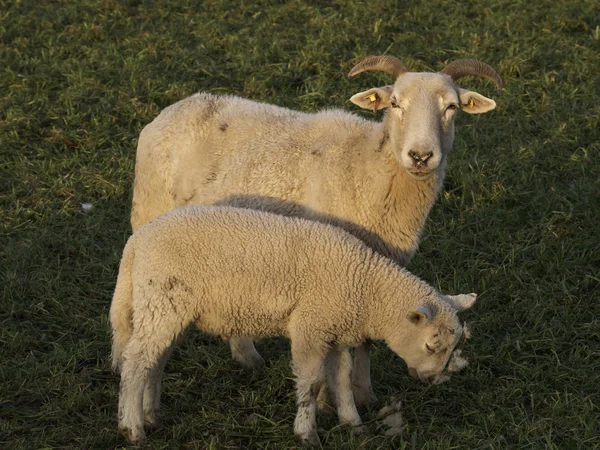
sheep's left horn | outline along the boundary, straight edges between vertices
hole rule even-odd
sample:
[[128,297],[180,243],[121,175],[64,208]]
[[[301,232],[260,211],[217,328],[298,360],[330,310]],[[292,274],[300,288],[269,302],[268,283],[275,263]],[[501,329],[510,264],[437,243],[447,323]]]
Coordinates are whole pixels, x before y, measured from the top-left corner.
[[352,70],[348,73],[348,77],[352,77],[364,71],[382,71],[397,77],[401,74],[409,71],[409,70],[402,61],[395,57],[385,55],[383,56],[369,56],[352,68]]
[[502,77],[490,66],[480,61],[471,59],[459,59],[447,65],[440,73],[448,75],[454,80],[458,79],[465,76],[480,76],[491,80],[496,84],[499,94],[501,93],[503,85]]

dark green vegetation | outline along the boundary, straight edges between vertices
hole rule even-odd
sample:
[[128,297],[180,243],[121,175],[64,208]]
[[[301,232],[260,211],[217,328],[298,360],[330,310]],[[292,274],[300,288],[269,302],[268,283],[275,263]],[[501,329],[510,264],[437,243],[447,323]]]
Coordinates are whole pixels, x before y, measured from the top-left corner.
[[[465,349],[471,365],[447,384],[427,388],[410,379],[402,363],[380,343],[375,350],[373,378],[381,404],[394,394],[401,395],[408,429],[393,441],[383,436],[372,411],[364,412],[370,434],[356,438],[329,416],[318,418],[327,448],[517,448],[582,449],[599,448],[600,335],[600,3],[592,1],[426,1],[302,2],[172,1],[161,4],[139,1],[0,1],[0,250],[2,294],[0,309],[0,448],[112,448],[125,444],[115,425],[119,378],[109,371],[108,311],[122,247],[128,235],[136,136],[164,107],[199,90],[236,94],[306,111],[332,106],[357,111],[347,100],[354,92],[392,81],[385,74],[365,74],[349,81],[344,75],[363,55],[388,53],[402,58],[414,70],[440,70],[448,60],[472,56],[492,64],[505,78],[506,90],[498,97],[491,83],[463,78],[459,84],[497,99],[497,110],[479,117],[460,114],[445,188],[430,217],[422,245],[410,269],[445,292],[479,292],[479,303],[464,316],[474,332]],[[163,398],[164,428],[150,435],[148,448],[288,448],[296,445],[291,433],[295,407],[287,341],[266,339],[257,347],[271,363],[264,375],[249,377],[231,361],[226,344],[195,332],[189,334],[167,365]],[[92,203],[95,208],[89,215],[81,212],[81,203]]]

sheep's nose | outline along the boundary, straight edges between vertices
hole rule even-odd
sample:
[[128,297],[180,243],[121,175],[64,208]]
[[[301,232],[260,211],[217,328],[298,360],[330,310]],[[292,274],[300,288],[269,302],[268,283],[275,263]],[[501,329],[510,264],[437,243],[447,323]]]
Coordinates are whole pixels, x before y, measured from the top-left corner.
[[412,158],[413,162],[413,164],[418,165],[426,165],[428,159],[429,159],[433,156],[433,152],[431,151],[426,153],[420,154],[412,150],[408,153],[411,158]]
[[421,160],[424,162],[425,162],[430,158],[433,156],[433,152],[429,151],[431,152],[426,153],[426,154],[421,156]]

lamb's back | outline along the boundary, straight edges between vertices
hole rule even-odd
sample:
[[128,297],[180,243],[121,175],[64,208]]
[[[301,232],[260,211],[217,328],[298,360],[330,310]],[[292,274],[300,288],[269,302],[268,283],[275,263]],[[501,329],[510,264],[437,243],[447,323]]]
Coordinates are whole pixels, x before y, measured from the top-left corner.
[[361,242],[340,229],[298,218],[291,218],[263,212],[226,207],[208,207],[195,206],[172,210],[137,230],[136,278],[142,286],[150,282],[166,293],[172,292],[184,305],[192,302],[203,322],[198,324],[205,330],[223,334],[253,336],[282,334],[289,322],[292,313],[300,308],[306,315],[327,315],[327,307],[338,311],[347,309],[343,303],[360,289],[362,267],[372,252]]

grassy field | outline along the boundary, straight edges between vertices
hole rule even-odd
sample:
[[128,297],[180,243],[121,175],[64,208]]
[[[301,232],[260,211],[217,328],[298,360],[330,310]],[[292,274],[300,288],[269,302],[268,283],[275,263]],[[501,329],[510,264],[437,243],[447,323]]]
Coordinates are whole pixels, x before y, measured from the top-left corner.
[[[140,130],[168,105],[200,90],[235,94],[309,112],[334,105],[380,120],[380,113],[359,112],[348,100],[353,93],[391,81],[385,74],[366,74],[349,81],[344,75],[363,55],[388,53],[402,58],[413,70],[440,70],[448,60],[471,56],[492,64],[506,80],[506,90],[498,97],[490,82],[465,79],[459,83],[497,100],[497,110],[482,116],[460,115],[445,188],[428,221],[425,237],[409,269],[445,292],[479,292],[478,305],[464,315],[474,333],[466,348],[471,366],[445,385],[426,387],[411,379],[402,363],[381,343],[375,347],[373,377],[381,407],[393,394],[403,399],[407,430],[394,440],[384,437],[374,409],[363,413],[370,433],[355,438],[332,417],[318,417],[326,448],[495,449],[600,449],[600,4],[594,1],[472,0],[452,3],[440,0],[305,1],[68,1],[0,0],[0,281],[0,449],[113,448],[126,445],[117,428],[118,377],[110,372],[107,315],[122,248],[130,232],[129,218],[136,140]],[[165,427],[150,436],[147,448],[290,448],[298,445],[291,434],[295,407],[288,343],[282,339],[263,340],[257,347],[270,363],[264,374],[248,376],[231,361],[226,344],[193,331],[176,351],[165,370],[163,404]],[[82,213],[81,203],[94,204],[93,212]]]

